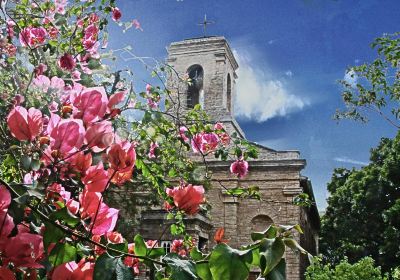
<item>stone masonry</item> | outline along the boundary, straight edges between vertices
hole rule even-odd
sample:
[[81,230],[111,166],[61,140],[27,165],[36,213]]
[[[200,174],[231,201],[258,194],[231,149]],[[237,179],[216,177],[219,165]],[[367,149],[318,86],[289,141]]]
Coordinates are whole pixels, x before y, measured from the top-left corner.
[[[200,219],[195,225],[204,225],[203,229],[197,229],[196,234],[206,240],[209,247],[213,246],[213,234],[217,228],[223,227],[230,246],[238,247],[251,241],[250,236],[251,232],[263,230],[272,223],[288,225],[300,224],[305,234],[296,236],[299,243],[312,253],[317,253],[317,244],[319,224],[318,212],[315,206],[308,208],[303,208],[293,205],[293,198],[303,192],[309,193],[310,198],[314,199],[311,185],[308,179],[301,176],[301,171],[305,166],[305,160],[301,159],[298,151],[276,151],[256,144],[259,150],[259,158],[249,162],[249,174],[243,179],[239,180],[229,172],[230,162],[222,162],[214,159],[209,162],[215,180],[207,194],[207,199],[212,207],[209,220]],[[203,70],[202,85],[203,95],[202,107],[212,118],[216,122],[222,122],[230,133],[235,132],[242,137],[246,137],[235,119],[233,103],[235,92],[236,71],[239,67],[225,37],[206,37],[190,39],[172,43],[167,51],[169,55],[167,61],[179,75],[183,76],[193,65],[201,66]],[[308,263],[306,258],[287,250],[285,256],[287,265],[286,272],[288,280],[300,280]],[[261,200],[246,199],[235,199],[226,195],[217,180],[227,187],[232,188],[239,186],[258,186],[261,194]],[[168,81],[168,86],[173,89],[174,98],[179,101],[179,110],[185,111],[187,99],[187,86],[180,84],[175,75],[171,75]],[[144,217],[150,220],[148,212]],[[153,225],[152,235],[156,235]],[[158,211],[155,215],[159,217]]]

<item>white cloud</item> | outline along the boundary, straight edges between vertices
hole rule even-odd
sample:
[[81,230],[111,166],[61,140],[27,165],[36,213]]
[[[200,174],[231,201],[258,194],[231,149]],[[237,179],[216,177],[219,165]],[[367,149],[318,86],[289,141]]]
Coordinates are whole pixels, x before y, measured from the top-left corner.
[[356,73],[351,69],[348,71],[346,71],[346,72],[343,79],[345,81],[349,84],[352,86],[350,87],[356,87],[358,79],[358,77]]
[[[261,70],[258,66],[253,63],[252,58],[248,53],[244,52],[239,53],[235,51],[235,55],[239,64],[236,96],[235,101],[235,113],[238,118],[254,120],[260,123],[277,116],[285,116],[293,112],[303,109],[304,106],[308,105],[308,102],[299,97],[288,92],[287,88],[283,80],[272,78],[272,73],[268,70]],[[290,72],[286,73],[287,76],[294,74]]]
[[359,161],[351,159],[347,157],[336,157],[335,156],[334,161],[345,163],[359,165],[364,166],[368,165],[368,162]]
[[293,72],[290,70],[289,70],[285,72],[285,75],[289,77],[292,77],[293,76]]

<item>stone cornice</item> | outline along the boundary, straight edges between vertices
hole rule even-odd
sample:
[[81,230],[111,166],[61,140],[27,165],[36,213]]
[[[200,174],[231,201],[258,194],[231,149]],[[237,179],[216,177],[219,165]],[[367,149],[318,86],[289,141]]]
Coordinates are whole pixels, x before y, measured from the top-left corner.
[[[293,159],[289,160],[250,160],[248,161],[250,166],[252,170],[258,169],[277,168],[293,168],[291,169],[299,170],[303,169],[306,165],[306,161],[303,159]],[[208,167],[218,169],[220,168],[223,169],[230,166],[231,162],[215,161],[207,161],[207,163]]]

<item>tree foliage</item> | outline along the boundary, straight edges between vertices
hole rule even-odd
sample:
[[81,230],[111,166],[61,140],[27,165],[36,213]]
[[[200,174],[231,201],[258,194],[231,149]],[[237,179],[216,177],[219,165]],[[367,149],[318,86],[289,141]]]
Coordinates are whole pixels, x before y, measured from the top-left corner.
[[379,115],[396,128],[400,128],[400,109],[398,105],[400,98],[400,74],[399,70],[400,62],[400,40],[399,33],[389,35],[387,34],[376,39],[370,46],[377,50],[378,57],[372,62],[350,67],[346,73],[347,79],[339,81],[343,86],[342,97],[347,109],[337,111],[335,118],[338,119],[348,118],[367,122],[371,113]]
[[322,219],[320,250],[330,263],[337,264],[346,255],[350,262],[355,262],[366,256],[371,256],[380,267],[386,272],[400,264],[400,249],[399,245],[400,233],[400,133],[394,140],[383,138],[377,148],[371,150],[370,164],[358,170],[336,169],[328,186],[330,195],[326,212]]

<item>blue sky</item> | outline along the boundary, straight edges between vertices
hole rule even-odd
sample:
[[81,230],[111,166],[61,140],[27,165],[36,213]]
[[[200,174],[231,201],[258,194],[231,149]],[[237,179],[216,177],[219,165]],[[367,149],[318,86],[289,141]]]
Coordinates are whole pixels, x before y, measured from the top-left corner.
[[[368,162],[370,148],[377,145],[381,137],[393,137],[397,131],[375,115],[367,125],[344,120],[339,123],[331,119],[336,109],[342,107],[338,80],[344,78],[346,67],[370,61],[375,57],[375,53],[369,46],[373,39],[383,34],[399,31],[400,21],[400,2],[396,0],[280,0],[119,0],[118,4],[123,14],[123,20],[128,21],[135,18],[141,22],[143,31],[128,30],[124,35],[115,24],[111,29],[110,48],[117,49],[130,45],[134,54],[138,56],[151,57],[162,60],[166,57],[166,47],[172,42],[202,35],[202,29],[196,25],[205,15],[216,23],[209,27],[209,35],[221,35],[227,38],[239,61],[239,72],[237,108],[241,109],[237,117],[248,139],[278,150],[300,150],[302,158],[307,159],[307,166],[303,173],[311,179],[319,208],[323,209],[326,205],[327,192],[326,185],[335,167],[359,168]],[[131,60],[122,63],[132,69],[138,86],[149,77],[141,65]]]

